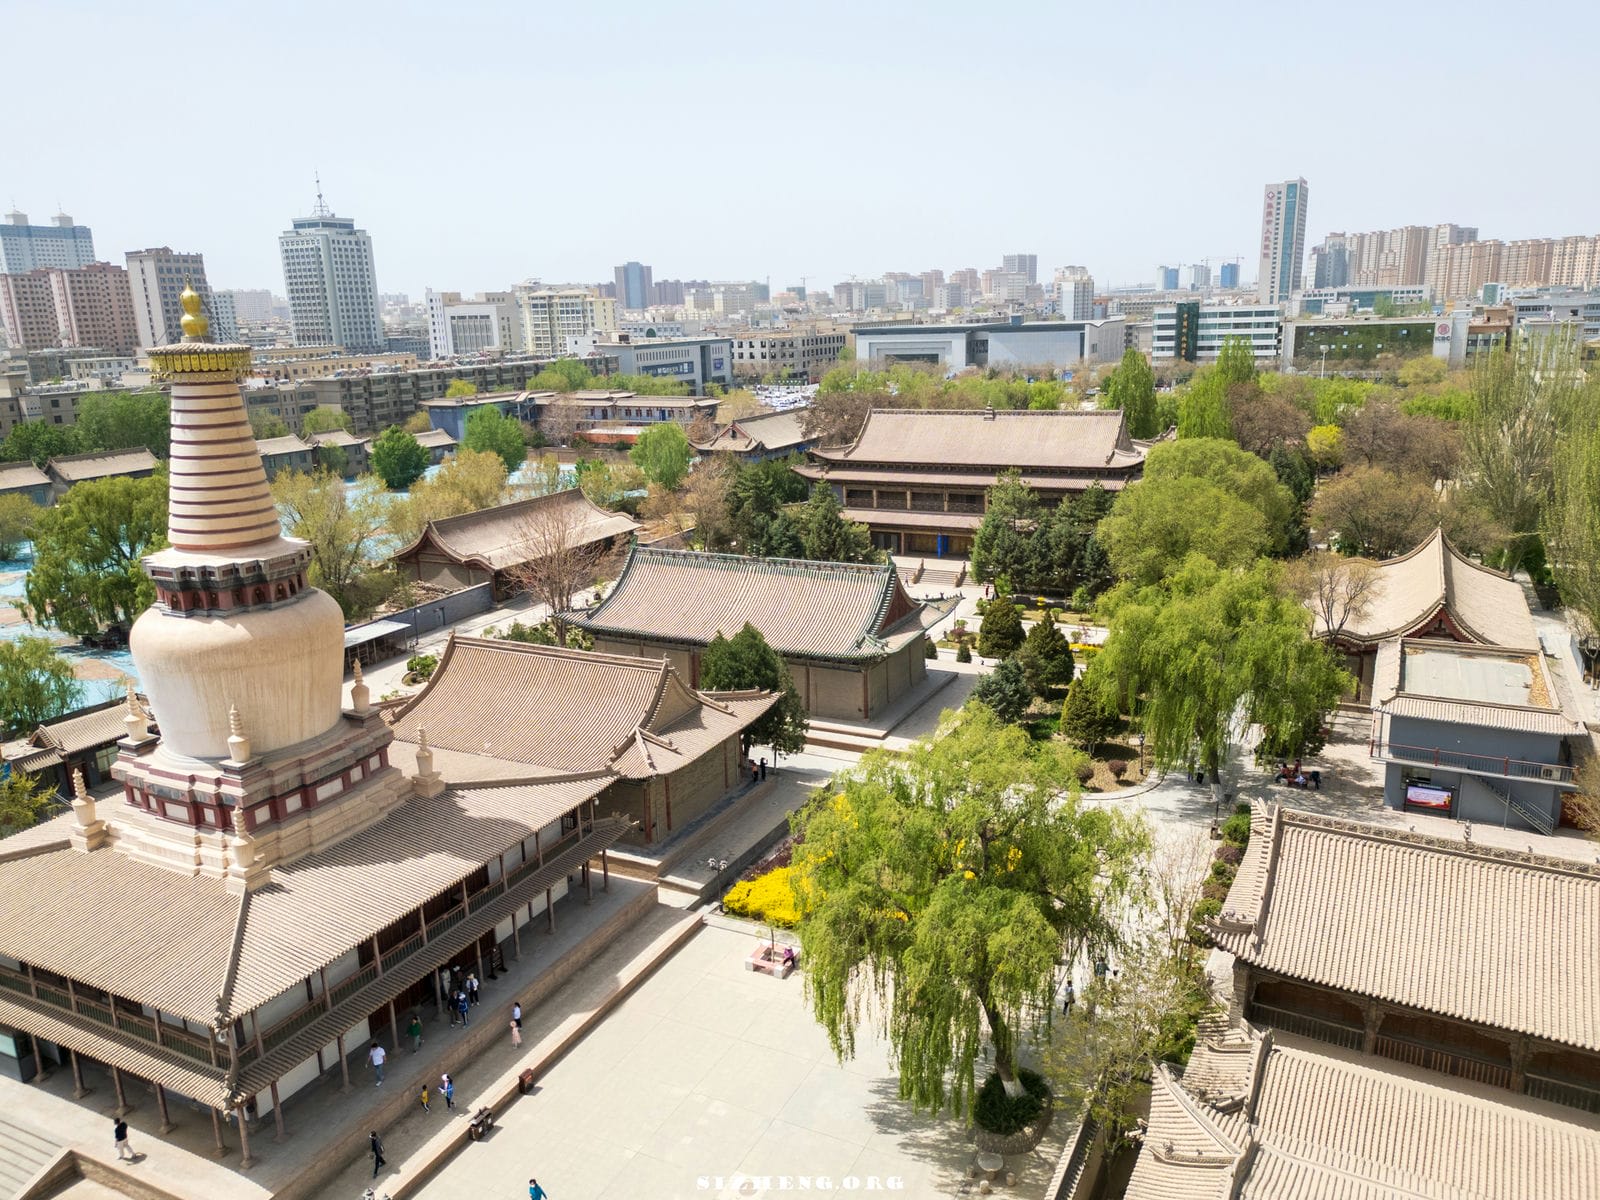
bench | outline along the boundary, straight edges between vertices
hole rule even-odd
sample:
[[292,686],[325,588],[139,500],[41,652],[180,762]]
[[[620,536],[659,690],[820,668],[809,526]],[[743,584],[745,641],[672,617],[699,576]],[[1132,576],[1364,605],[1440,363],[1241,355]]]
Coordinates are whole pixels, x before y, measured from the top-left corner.
[[785,979],[798,966],[798,954],[788,947],[777,947],[770,944],[766,944],[757,947],[745,960],[745,969],[765,973],[780,979]]

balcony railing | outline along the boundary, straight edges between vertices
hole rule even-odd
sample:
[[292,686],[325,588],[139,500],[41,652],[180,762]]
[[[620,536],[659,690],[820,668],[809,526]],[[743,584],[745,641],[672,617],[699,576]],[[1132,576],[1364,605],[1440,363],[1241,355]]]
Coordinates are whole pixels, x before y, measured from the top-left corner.
[[1365,1032],[1361,1027],[1310,1016],[1257,1002],[1250,1005],[1251,1019],[1284,1032],[1333,1044],[1349,1049],[1360,1050]]
[[1567,765],[1532,761],[1502,756],[1476,754],[1436,747],[1415,746],[1379,741],[1374,743],[1371,751],[1372,757],[1385,758],[1471,773],[1569,784],[1573,778],[1573,768]]
[[1374,1050],[1377,1054],[1397,1061],[1458,1077],[1507,1089],[1511,1087],[1512,1073],[1509,1066],[1453,1051],[1402,1038],[1380,1035],[1376,1038]]
[[1563,1081],[1529,1073],[1525,1076],[1524,1093],[1531,1097],[1600,1114],[1600,1088]]
[[24,997],[36,997],[37,1002],[129,1037],[165,1048],[201,1063],[212,1063],[210,1043],[206,1037],[166,1022],[161,1023],[159,1036],[154,1018],[118,1010],[113,1023],[110,1007],[105,1002],[79,997],[75,1008],[66,990],[38,981],[31,988],[25,974],[0,966],[0,988]]

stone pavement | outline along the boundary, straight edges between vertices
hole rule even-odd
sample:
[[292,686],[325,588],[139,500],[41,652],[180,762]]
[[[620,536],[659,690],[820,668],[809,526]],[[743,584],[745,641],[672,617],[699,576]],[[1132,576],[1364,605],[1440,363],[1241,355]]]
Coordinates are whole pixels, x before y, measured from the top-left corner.
[[[547,606],[533,602],[531,597],[525,594],[507,601],[504,605],[449,626],[423,632],[411,652],[363,668],[365,680],[375,701],[390,692],[411,693],[420,688],[403,685],[401,681],[406,671],[406,663],[411,654],[441,654],[452,633],[465,637],[479,636],[484,629],[491,626],[506,627],[516,620],[526,624],[536,624],[544,620],[549,611]],[[354,680],[347,674],[344,684],[344,705],[350,705],[349,692]]]
[[[536,1176],[555,1200],[747,1200],[809,1189],[817,1198],[863,1196],[873,1176],[885,1194],[916,1198],[976,1194],[964,1175],[975,1151],[960,1120],[914,1116],[900,1100],[882,1042],[863,1029],[854,1059],[840,1066],[805,1004],[802,975],[780,980],[744,970],[743,961],[761,938],[725,928],[706,928],[674,956],[541,1079],[535,1094],[511,1104],[488,1139],[465,1147],[414,1194],[432,1200],[523,1195],[528,1177]],[[1009,1161],[1020,1182],[1001,1196],[1041,1200],[1066,1132],[1063,1121],[1037,1151]],[[329,1191],[328,1196],[347,1200],[360,1194]]]

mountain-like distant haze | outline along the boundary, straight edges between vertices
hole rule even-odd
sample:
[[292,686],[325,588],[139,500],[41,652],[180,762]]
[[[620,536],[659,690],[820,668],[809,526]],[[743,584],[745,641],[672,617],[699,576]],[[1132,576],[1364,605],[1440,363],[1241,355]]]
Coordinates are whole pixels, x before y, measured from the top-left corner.
[[1309,181],[1308,246],[1325,233],[1455,221],[1503,239],[1600,232],[1590,114],[1599,8],[1591,3],[1310,4],[846,3],[373,3],[173,4],[13,1],[0,5],[14,125],[0,160],[0,202],[44,223],[60,207],[93,229],[98,256],[120,263],[125,250],[160,245],[204,253],[212,286],[283,288],[276,235],[314,204],[317,170],[329,205],[371,232],[380,291],[483,290],[525,279],[602,281],[625,259],[652,264],[656,278],[751,278],[828,287],[852,274],[997,266],[1004,252],[1037,252],[1042,279],[1058,264],[1085,264],[1103,285],[1152,281],[1156,264],[1242,257],[1244,280],[1255,277],[1263,184],[1301,175]]

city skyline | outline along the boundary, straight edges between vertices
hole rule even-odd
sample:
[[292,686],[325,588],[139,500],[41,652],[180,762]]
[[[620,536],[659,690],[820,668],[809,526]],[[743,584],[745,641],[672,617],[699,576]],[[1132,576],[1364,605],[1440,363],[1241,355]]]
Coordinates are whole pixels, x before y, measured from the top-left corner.
[[[473,19],[431,28],[424,53],[413,24],[364,3],[332,12],[305,6],[218,13],[212,23],[161,22],[161,51],[191,63],[187,99],[160,78],[118,74],[101,85],[52,92],[56,128],[95,127],[118,170],[114,189],[101,159],[75,153],[72,139],[33,143],[11,164],[5,201],[39,217],[61,206],[95,230],[101,257],[116,263],[127,250],[163,244],[205,254],[213,288],[283,288],[275,240],[290,218],[310,214],[319,170],[330,207],[371,232],[382,292],[499,290],[530,276],[553,282],[606,281],[620,262],[650,263],[658,278],[769,278],[774,290],[896,270],[986,268],[1019,249],[1039,256],[1041,278],[1063,263],[1084,263],[1104,286],[1151,282],[1153,264],[1255,256],[1262,182],[1304,176],[1318,193],[1305,240],[1316,245],[1328,231],[1459,220],[1503,240],[1592,232],[1586,202],[1595,169],[1572,153],[1558,122],[1517,122],[1514,110],[1467,104],[1479,82],[1537,68],[1547,109],[1577,111],[1586,73],[1582,37],[1500,45],[1479,36],[1487,6],[1453,8],[1452,19],[1357,4],[1341,18],[1358,28],[1365,11],[1382,31],[1355,67],[1342,40],[1292,36],[1305,17],[1258,5],[1262,20],[1196,31],[1170,7],[1069,14],[1026,3],[972,25],[943,4],[910,36],[894,10],[819,5],[814,20],[837,31],[825,59],[773,36],[777,17],[716,3],[685,14],[627,4],[617,20],[575,10],[546,14],[490,3]],[[581,172],[549,186],[548,148],[537,152],[509,107],[458,122],[450,104],[411,106],[405,81],[425,69],[431,95],[469,94],[487,73],[585,89],[583,130],[710,129],[730,153],[686,165],[705,186],[683,187],[683,172],[638,168],[631,186],[583,185]],[[243,41],[272,69],[251,116],[296,133],[244,190],[219,176],[175,186],[138,122],[107,129],[106,101],[173,121],[181,105],[208,111],[241,82],[210,66]],[[1126,139],[1057,156],[1040,123],[1005,114],[1052,97],[1046,60],[1015,75],[1013,100],[984,88],[983,64],[1013,57],[1017,45],[1126,48],[1128,54],[1079,55],[1074,92],[1130,112]],[[1152,153],[1148,136],[1175,107],[1234,92],[1300,98],[1268,109],[1246,146],[1221,136]],[[1319,78],[1340,95],[1386,94],[1396,78],[1407,79],[1409,120],[1460,133],[1460,153],[1438,132],[1435,153],[1392,152],[1358,132],[1383,104],[1317,101]],[[154,45],[155,25],[139,12],[87,3],[78,53],[138,54]],[[822,128],[812,174],[775,171],[742,149],[787,119]],[[1567,187],[1529,189],[1524,172],[1498,171],[1468,145],[1508,144],[1514,129],[1520,160],[1560,164]],[[684,103],[642,63],[715,71],[726,106]],[[417,165],[431,156],[486,164],[500,186],[477,197],[452,186],[449,170],[418,187]],[[326,118],[359,102],[407,120],[404,147]],[[996,214],[995,190],[961,183],[984,163],[1024,174],[1018,202]],[[947,104],[930,65],[967,62],[976,73],[968,100]],[[365,47],[331,74],[306,49],[306,34]],[[21,42],[43,41],[59,14],[39,6],[11,16]],[[53,68],[48,54],[15,64],[23,94],[45,94]],[[525,34],[598,52],[528,57]],[[895,135],[886,145],[871,125],[893,100]],[[1575,26],[1594,19],[1587,9],[1560,4]],[[1230,85],[1220,65],[1231,61],[1250,84]],[[461,220],[446,205],[479,213]]]

